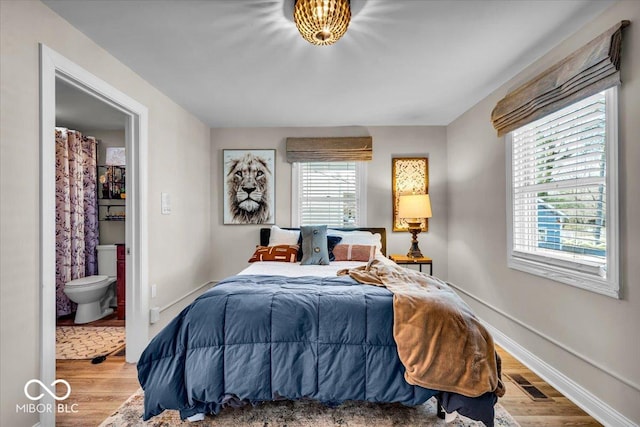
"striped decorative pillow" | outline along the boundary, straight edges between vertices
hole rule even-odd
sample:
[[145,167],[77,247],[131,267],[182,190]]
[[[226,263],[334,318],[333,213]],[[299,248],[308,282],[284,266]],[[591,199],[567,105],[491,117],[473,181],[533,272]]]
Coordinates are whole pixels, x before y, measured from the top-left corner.
[[250,263],[258,261],[294,262],[297,262],[297,255],[299,247],[298,245],[277,245],[275,246],[258,246],[252,257],[247,261]]
[[335,257],[335,261],[365,261],[367,262],[371,260],[375,257],[375,252],[376,246],[372,245],[342,244],[337,244],[333,250]]

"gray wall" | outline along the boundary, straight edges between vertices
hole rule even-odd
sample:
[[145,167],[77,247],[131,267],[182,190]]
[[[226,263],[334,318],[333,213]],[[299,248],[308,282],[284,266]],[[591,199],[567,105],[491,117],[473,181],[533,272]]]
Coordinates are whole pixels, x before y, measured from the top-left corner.
[[[640,424],[640,389],[640,331],[640,264],[637,257],[640,252],[640,168],[638,164],[640,157],[640,120],[640,2],[624,1],[615,5],[580,31],[453,122],[447,127],[448,171],[448,224],[449,280],[489,305],[484,305],[473,299],[466,298],[480,316],[537,356],[635,422]],[[624,33],[622,85],[619,95],[620,141],[620,194],[623,295],[620,301],[508,268],[506,250],[505,153],[504,138],[498,138],[490,123],[490,114],[497,101],[512,88],[527,80],[623,19],[629,19],[633,24]],[[636,385],[632,388],[607,373],[614,373]],[[538,331],[561,344],[555,345],[534,332]],[[599,365],[603,369],[594,368],[587,360]],[[503,311],[507,316],[500,315],[494,309]],[[517,325],[516,320],[527,326]]]
[[[26,403],[23,388],[27,381],[39,376],[39,325],[40,321],[39,256],[39,118],[39,41],[47,45],[147,107],[149,111],[148,195],[149,281],[158,285],[158,297],[151,301],[152,305],[163,306],[208,281],[211,276],[211,262],[210,207],[211,203],[210,170],[211,147],[208,127],[141,78],[39,1],[0,1],[0,49],[2,56],[0,67],[0,137],[1,145],[0,168],[1,250],[0,267],[0,328],[1,333],[0,366],[1,426],[33,426],[38,420],[37,414],[16,413],[16,404]],[[166,217],[160,214],[160,191],[168,191],[172,194],[173,214]],[[150,333],[155,332],[171,318],[168,311]]]
[[387,228],[387,253],[406,253],[410,245],[410,235],[405,232],[392,232],[391,169],[392,157],[424,156],[429,158],[429,190],[432,202],[433,216],[429,223],[429,232],[418,235],[423,254],[434,259],[434,272],[445,278],[447,270],[446,156],[445,127],[335,127],[331,128],[271,128],[211,129],[212,157],[211,185],[215,195],[212,199],[211,209],[214,258],[221,260],[215,263],[213,277],[217,280],[236,273],[247,266],[247,262],[259,241],[259,225],[223,225],[222,149],[265,148],[276,148],[276,224],[283,227],[291,225],[291,165],[285,161],[285,139],[290,137],[372,136],[373,140],[373,159],[367,166],[367,195],[368,199],[367,226]]

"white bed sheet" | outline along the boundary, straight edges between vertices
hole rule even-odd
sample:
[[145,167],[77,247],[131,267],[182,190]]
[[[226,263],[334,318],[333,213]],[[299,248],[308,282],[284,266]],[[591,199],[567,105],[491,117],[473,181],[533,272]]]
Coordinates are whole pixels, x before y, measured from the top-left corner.
[[[347,268],[353,268],[367,264],[366,262],[354,261],[342,261],[332,262],[328,265],[301,265],[298,263],[259,261],[253,263],[239,273],[239,275],[278,275],[290,277],[311,276],[315,276],[326,277],[335,276],[339,270]],[[392,261],[382,256],[378,256],[377,259],[392,263]]]

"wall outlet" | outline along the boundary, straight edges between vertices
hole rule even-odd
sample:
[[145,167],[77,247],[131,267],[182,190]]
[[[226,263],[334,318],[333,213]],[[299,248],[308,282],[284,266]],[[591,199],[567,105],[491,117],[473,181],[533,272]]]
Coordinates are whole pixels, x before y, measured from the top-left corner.
[[157,286],[156,284],[152,284],[151,287],[151,298],[155,298],[157,295]]
[[153,324],[159,321],[160,317],[160,308],[158,307],[152,307],[150,310],[150,323]]
[[169,193],[162,192],[161,195],[161,214],[166,215],[170,215],[171,213],[171,201]]

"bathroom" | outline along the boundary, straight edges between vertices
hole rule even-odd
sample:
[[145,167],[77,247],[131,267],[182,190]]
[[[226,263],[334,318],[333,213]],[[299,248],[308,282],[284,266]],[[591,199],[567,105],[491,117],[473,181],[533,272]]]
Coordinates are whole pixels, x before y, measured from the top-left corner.
[[109,356],[123,356],[125,349],[125,271],[126,178],[125,115],[119,111],[59,79],[56,79],[56,322],[56,360],[90,360],[94,363],[99,363]]

